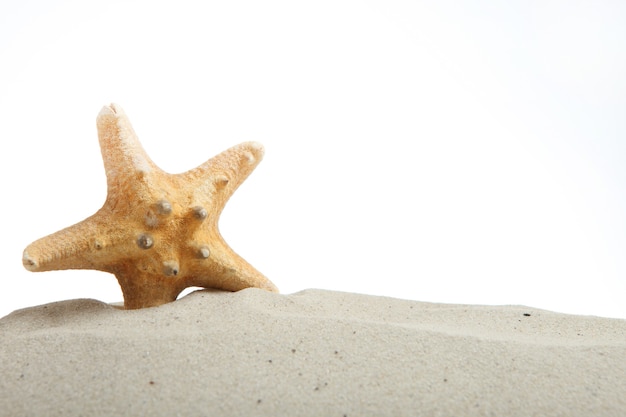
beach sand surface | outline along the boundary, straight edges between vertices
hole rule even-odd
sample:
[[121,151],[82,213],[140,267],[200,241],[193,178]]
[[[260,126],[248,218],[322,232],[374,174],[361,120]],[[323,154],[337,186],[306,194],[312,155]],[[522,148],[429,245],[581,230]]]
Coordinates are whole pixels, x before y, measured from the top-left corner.
[[254,288],[234,293],[207,290],[194,292],[178,301],[155,308],[126,311],[95,300],[69,300],[16,311],[0,320],[0,416],[454,416],[626,416],[626,320],[560,314],[521,306],[446,305],[320,290],[307,290],[289,295],[274,294]]

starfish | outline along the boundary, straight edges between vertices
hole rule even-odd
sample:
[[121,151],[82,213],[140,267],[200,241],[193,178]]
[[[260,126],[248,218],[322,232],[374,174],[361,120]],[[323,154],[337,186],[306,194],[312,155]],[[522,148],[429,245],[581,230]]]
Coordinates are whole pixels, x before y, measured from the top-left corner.
[[255,142],[241,143],[219,154],[196,168],[181,174],[169,174],[158,168],[143,149],[126,115],[118,105],[112,104],[103,108],[97,118],[98,135],[107,178],[107,198],[101,209],[83,221],[38,240],[29,245],[23,253],[23,265],[30,271],[43,271],[73,269],[94,269],[114,274],[122,290],[126,310],[162,305],[175,300],[183,289],[194,286],[234,291],[252,287],[278,292],[274,284],[234,252],[225,242],[218,229],[218,219],[229,198],[260,162],[264,152],[263,146]]

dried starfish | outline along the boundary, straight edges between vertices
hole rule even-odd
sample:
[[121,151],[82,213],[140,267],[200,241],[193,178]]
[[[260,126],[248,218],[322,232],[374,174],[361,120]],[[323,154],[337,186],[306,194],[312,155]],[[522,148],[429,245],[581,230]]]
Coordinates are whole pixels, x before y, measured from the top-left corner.
[[91,269],[105,271],[115,275],[122,289],[125,308],[132,309],[155,306],[174,301],[183,289],[193,286],[237,291],[251,286],[278,293],[275,285],[234,252],[224,241],[218,230],[218,219],[226,202],[262,159],[264,151],[261,144],[253,142],[242,143],[223,152],[196,168],[181,174],[168,174],[156,166],[143,149],[126,115],[119,106],[113,104],[102,109],[97,118],[98,135],[107,178],[107,198],[102,208],[93,215],[79,223],[36,241],[26,248],[23,255],[23,264],[29,271],[42,271],[72,269]]

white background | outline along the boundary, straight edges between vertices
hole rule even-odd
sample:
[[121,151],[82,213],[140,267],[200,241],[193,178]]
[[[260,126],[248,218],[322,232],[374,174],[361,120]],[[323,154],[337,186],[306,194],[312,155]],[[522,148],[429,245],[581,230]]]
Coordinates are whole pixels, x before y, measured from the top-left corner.
[[0,121],[2,182],[0,316],[19,308],[70,298],[95,298],[108,302],[121,301],[121,292],[113,275],[92,271],[27,272],[21,265],[21,252],[31,241],[75,223],[99,210],[107,194],[94,120],[103,105],[116,101],[124,108],[149,155],[163,170],[182,173],[240,141],[255,140],[265,144],[266,158],[228,202],[219,226],[228,244],[287,293],[313,287],[436,302],[476,304],[521,304],[562,312],[626,318],[626,1],[346,1],[67,1],[3,0],[0,4]]

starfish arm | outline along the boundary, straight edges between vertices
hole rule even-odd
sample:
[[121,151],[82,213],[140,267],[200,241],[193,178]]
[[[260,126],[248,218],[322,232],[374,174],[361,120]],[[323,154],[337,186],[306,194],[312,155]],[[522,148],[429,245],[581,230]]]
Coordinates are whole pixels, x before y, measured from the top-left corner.
[[129,120],[120,105],[111,104],[102,108],[97,118],[98,135],[107,178],[108,193],[110,197],[116,195],[125,195],[124,187],[131,183],[130,179],[134,179],[139,175],[145,175],[151,172],[160,170],[149,157],[143,148]]
[[99,219],[100,215],[96,214],[74,225],[42,238],[32,243],[23,251],[23,266],[30,271],[37,272],[54,270],[77,269],[101,269],[98,260],[94,253],[102,251],[108,245],[107,238],[104,233],[103,222]]
[[197,190],[203,195],[211,195],[215,202],[214,206],[217,208],[217,212],[212,213],[213,217],[217,218],[226,202],[262,160],[264,153],[263,145],[257,142],[245,142],[232,147],[212,158],[196,168],[179,175],[180,180],[187,183],[192,183]]
[[191,278],[188,283],[189,286],[197,286],[207,288],[213,288],[231,291],[237,291],[251,287],[258,288],[277,293],[279,292],[278,288],[266,277],[233,251],[222,239],[214,241],[208,261],[211,265],[210,268],[202,267],[190,272]]

